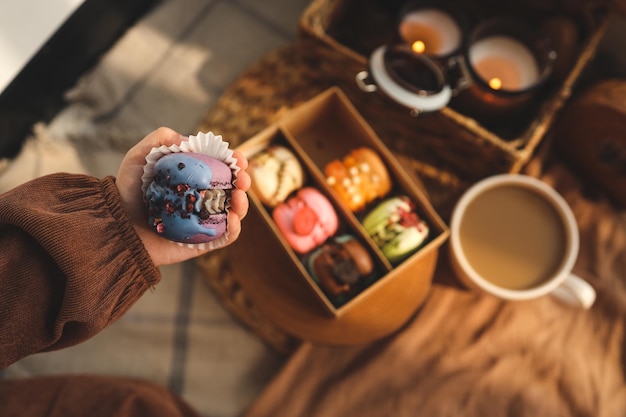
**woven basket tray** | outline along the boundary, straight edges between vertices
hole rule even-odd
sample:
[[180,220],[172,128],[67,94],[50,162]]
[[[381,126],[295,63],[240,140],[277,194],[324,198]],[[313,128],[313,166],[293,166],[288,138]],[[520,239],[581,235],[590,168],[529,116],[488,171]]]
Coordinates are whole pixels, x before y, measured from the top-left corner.
[[454,171],[463,177],[477,180],[488,175],[505,172],[518,172],[530,158],[553,124],[554,117],[571,95],[571,91],[586,65],[591,60],[606,29],[608,18],[605,8],[588,6],[597,2],[564,2],[548,1],[506,2],[489,0],[459,1],[476,15],[494,14],[507,12],[529,16],[562,12],[579,22],[582,35],[571,63],[558,82],[551,88],[541,92],[531,112],[515,119],[513,128],[486,124],[469,117],[448,106],[435,113],[412,117],[408,109],[379,94],[365,93],[356,85],[355,74],[367,69],[369,56],[376,47],[392,42],[395,35],[396,13],[402,2],[397,0],[386,2],[375,0],[314,0],[300,19],[300,55],[303,60],[342,88],[364,117],[375,124],[376,119],[384,118],[387,123],[378,126],[377,133],[387,139],[389,147],[398,152],[422,155],[422,159],[438,167]]

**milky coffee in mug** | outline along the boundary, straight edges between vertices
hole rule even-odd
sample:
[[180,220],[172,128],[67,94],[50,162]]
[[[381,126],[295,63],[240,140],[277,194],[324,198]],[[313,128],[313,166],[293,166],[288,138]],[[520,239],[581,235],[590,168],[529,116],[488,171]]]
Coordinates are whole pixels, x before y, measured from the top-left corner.
[[562,197],[546,184],[536,179],[524,175],[504,174],[488,178],[471,187],[459,200],[452,215],[450,249],[453,268],[460,279],[471,287],[476,287],[502,298],[511,299],[529,299],[551,293],[573,303],[589,308],[595,299],[595,292],[589,284],[572,274],[571,270],[578,254],[578,231],[573,214]]

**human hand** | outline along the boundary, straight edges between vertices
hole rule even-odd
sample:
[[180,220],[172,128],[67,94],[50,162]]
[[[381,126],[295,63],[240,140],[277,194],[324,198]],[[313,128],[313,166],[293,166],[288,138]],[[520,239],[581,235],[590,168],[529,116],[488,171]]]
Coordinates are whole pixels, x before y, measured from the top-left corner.
[[[120,165],[116,179],[116,184],[124,204],[132,220],[133,225],[156,266],[182,262],[208,252],[212,249],[199,249],[182,246],[161,237],[151,230],[148,224],[148,215],[142,193],[142,182],[143,168],[146,163],[145,157],[153,147],[177,145],[189,139],[168,128],[162,127],[147,135],[136,145],[127,152]],[[248,212],[249,202],[245,192],[249,189],[251,180],[246,170],[248,163],[247,159],[238,151],[234,151],[233,155],[237,160],[237,164],[240,168],[231,197],[231,207],[228,218],[228,229],[229,237],[227,245],[235,241],[239,236],[241,229],[241,221]]]

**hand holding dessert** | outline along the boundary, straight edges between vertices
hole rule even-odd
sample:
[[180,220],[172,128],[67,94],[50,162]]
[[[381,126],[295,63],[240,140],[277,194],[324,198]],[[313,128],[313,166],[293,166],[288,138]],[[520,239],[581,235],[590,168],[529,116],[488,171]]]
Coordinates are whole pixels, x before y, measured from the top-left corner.
[[[200,255],[212,250],[211,246],[198,245],[190,247],[176,244],[155,232],[158,225],[153,230],[154,218],[150,224],[148,211],[142,188],[142,179],[147,156],[153,148],[179,146],[190,139],[168,128],[159,128],[146,136],[126,154],[120,166],[116,179],[116,184],[135,228],[156,266],[181,262]],[[250,178],[246,171],[249,161],[240,153],[235,150],[232,154],[238,168],[236,179],[232,181],[230,196],[226,230],[228,234],[228,239],[223,245],[230,244],[238,238],[241,228],[241,221],[248,212],[248,201],[246,193],[250,186]],[[206,196],[206,189],[204,185],[196,184],[200,189],[195,190],[198,195]],[[206,161],[199,161],[206,166],[210,166],[215,163]],[[179,161],[175,164],[177,170],[180,163],[185,161]],[[219,232],[208,231],[208,235]],[[186,194],[195,196],[194,192]],[[199,208],[197,216],[201,217]]]

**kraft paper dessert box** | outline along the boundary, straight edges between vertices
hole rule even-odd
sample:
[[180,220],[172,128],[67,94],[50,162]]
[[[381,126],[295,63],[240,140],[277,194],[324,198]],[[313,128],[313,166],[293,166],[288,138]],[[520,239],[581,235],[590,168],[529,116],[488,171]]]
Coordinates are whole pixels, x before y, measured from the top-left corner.
[[[249,192],[251,207],[240,237],[233,245],[234,252],[247,254],[245,261],[238,262],[230,261],[230,268],[234,274],[257,274],[256,280],[280,280],[283,293],[289,296],[289,291],[304,292],[320,313],[338,318],[346,313],[357,314],[359,309],[369,309],[368,304],[380,294],[390,295],[385,287],[401,288],[405,285],[408,292],[421,299],[414,300],[416,306],[422,302],[430,287],[439,250],[448,237],[448,228],[433,208],[417,180],[405,172],[393,155],[383,144],[363,118],[357,112],[340,89],[332,88],[293,110],[280,120],[236,148],[249,158],[270,144],[281,144],[294,152],[305,170],[307,178],[305,184],[316,188],[329,198],[338,213],[340,224],[338,234],[348,232],[354,235],[367,249],[374,261],[377,276],[365,284],[356,295],[346,300],[338,300],[326,295],[308,272],[302,256],[295,252],[289,245],[273,220],[270,208],[265,206],[253,192]],[[370,147],[380,156],[388,169],[393,182],[391,194],[402,193],[409,196],[416,204],[418,214],[430,225],[430,233],[424,245],[412,255],[397,265],[391,264],[361,226],[362,214],[355,214],[345,207],[326,183],[323,171],[324,166],[333,159],[341,159],[355,148],[360,146]],[[258,291],[268,291],[263,296],[270,300],[278,295],[267,288]]]

